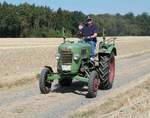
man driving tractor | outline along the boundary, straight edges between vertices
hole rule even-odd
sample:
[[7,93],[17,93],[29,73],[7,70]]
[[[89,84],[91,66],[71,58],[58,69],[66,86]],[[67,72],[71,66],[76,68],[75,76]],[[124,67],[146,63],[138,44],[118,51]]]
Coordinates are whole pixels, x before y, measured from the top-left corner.
[[[99,47],[97,53],[97,60],[94,60],[97,40],[97,29],[93,22],[93,20],[90,16],[86,19],[86,23],[81,23],[79,26],[79,32],[78,32],[80,36],[84,40],[78,42],[74,42],[65,40],[65,37],[63,36],[64,40],[64,42],[59,45],[56,56],[57,62],[57,72],[54,72],[50,66],[45,66],[40,75],[39,86],[41,93],[46,94],[47,94],[51,91],[52,83],[54,80],[58,80],[59,85],[63,87],[71,85],[73,80],[77,80],[79,81],[86,82],[88,86],[88,92],[86,96],[92,98],[96,97],[98,88],[105,90],[112,88],[113,82],[115,75],[115,56],[117,55],[116,51],[115,42],[115,38],[113,38],[107,42],[104,39],[103,41],[99,43]],[[64,34],[64,28],[63,30],[63,34]],[[96,61],[97,63],[94,62]]]
[[94,61],[95,53],[96,46],[97,40],[97,29],[93,22],[93,20],[89,15],[86,20],[86,23],[85,24],[81,23],[79,26],[79,35],[83,37],[83,38],[86,43],[90,44],[91,47],[90,52],[90,60],[93,61]]

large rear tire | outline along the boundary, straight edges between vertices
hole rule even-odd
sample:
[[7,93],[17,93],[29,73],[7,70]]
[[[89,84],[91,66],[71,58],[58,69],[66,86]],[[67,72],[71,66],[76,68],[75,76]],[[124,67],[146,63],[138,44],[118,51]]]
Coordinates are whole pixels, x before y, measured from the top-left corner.
[[99,68],[100,74],[99,72],[100,76],[100,81],[101,81],[99,85],[99,89],[105,90],[110,89],[111,89],[113,84],[115,73],[115,58],[113,54],[110,56],[105,56],[107,55],[103,56],[100,56],[99,59],[100,63]]
[[49,74],[50,76],[53,72],[53,71],[47,68],[44,68],[41,73],[40,76],[39,85],[41,93],[46,94],[47,94],[51,91],[51,87],[52,83],[47,81],[47,78]]
[[97,80],[99,79],[98,74],[96,71],[92,71],[90,75],[88,86],[88,92],[87,97],[89,98],[93,98],[97,96],[98,84],[99,81]]

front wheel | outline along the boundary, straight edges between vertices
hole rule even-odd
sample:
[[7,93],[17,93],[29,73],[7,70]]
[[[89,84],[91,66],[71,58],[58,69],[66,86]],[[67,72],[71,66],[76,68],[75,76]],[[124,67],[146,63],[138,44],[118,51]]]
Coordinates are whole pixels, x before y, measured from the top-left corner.
[[41,93],[46,94],[47,94],[51,91],[51,87],[52,83],[47,81],[47,79],[48,75],[52,75],[53,71],[47,68],[44,68],[41,73],[40,76],[39,85]]
[[87,97],[89,98],[93,98],[97,96],[98,84],[99,80],[97,79],[99,79],[98,74],[96,71],[92,71],[90,75],[88,86],[88,92]]

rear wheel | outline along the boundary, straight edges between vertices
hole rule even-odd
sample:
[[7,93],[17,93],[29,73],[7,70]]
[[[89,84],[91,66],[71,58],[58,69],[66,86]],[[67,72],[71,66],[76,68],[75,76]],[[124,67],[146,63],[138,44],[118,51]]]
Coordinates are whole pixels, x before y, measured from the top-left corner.
[[99,89],[107,90],[108,89],[112,88],[113,83],[115,74],[115,58],[113,54],[110,56],[101,56],[99,57],[100,63],[99,67],[100,73],[100,77],[101,83],[100,81]]
[[63,87],[66,87],[71,86],[72,82],[72,79],[70,78],[66,78],[64,79],[60,79],[59,81],[59,85]]
[[97,96],[98,84],[99,81],[98,80],[99,76],[98,78],[98,73],[96,71],[92,71],[90,75],[88,86],[88,92],[87,97],[89,98],[93,98]]
[[47,68],[44,68],[41,73],[40,76],[39,85],[41,93],[46,94],[47,94],[51,91],[51,87],[52,83],[47,81],[47,79],[48,75],[52,75],[53,71]]

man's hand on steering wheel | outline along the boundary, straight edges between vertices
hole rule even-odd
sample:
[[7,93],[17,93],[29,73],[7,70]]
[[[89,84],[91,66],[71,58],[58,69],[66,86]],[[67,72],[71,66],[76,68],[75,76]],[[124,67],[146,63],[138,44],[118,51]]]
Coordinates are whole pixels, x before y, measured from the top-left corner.
[[91,36],[86,36],[88,37],[83,37],[83,39],[91,39]]

